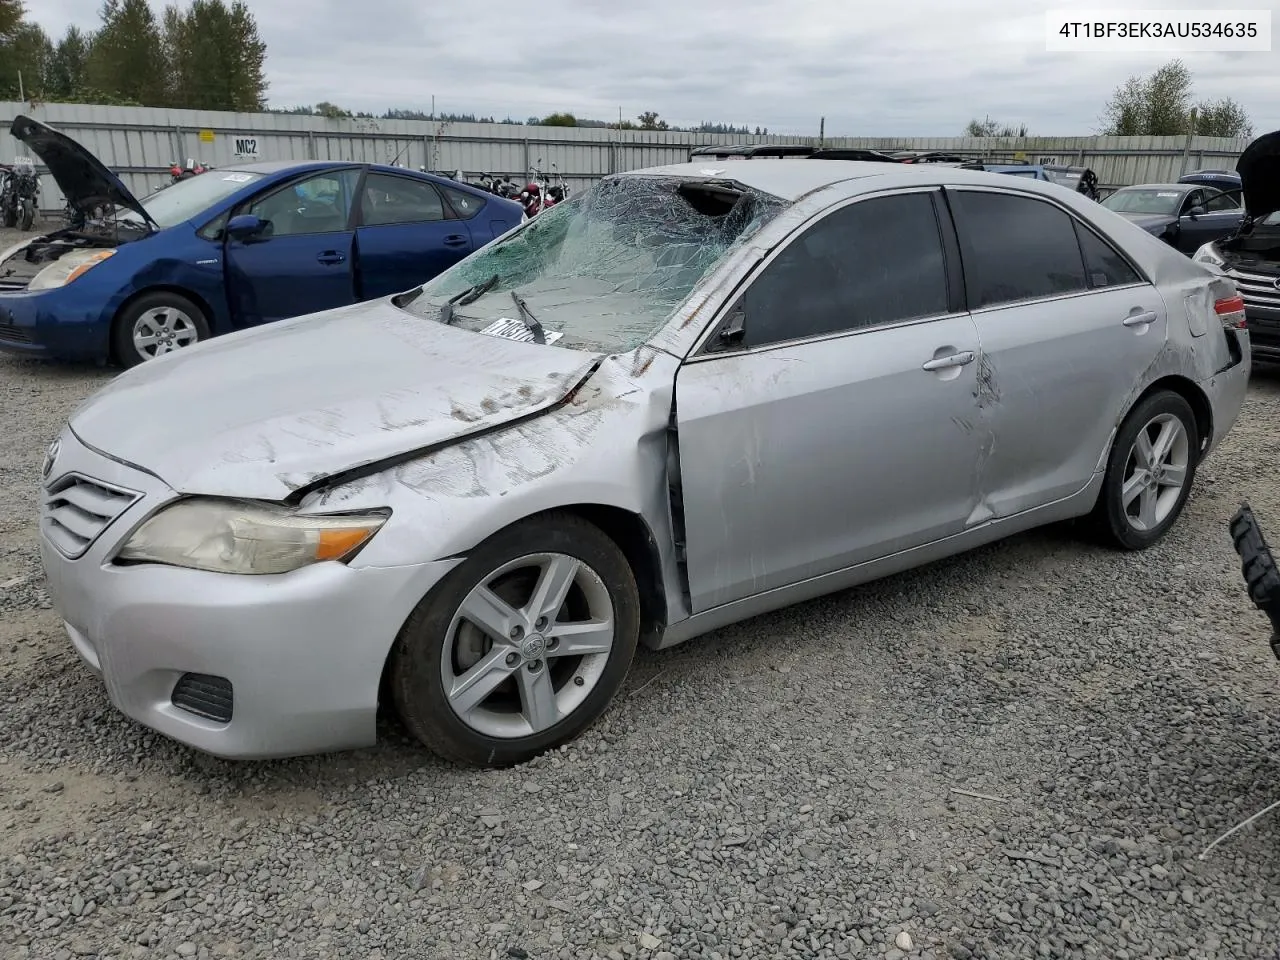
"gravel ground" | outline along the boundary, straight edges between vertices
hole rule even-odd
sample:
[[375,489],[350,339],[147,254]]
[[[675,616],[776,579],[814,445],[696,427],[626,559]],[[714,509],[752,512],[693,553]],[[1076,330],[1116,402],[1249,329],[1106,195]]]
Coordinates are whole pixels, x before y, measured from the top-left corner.
[[1280,668],[1266,647],[1266,622],[1245,600],[1224,524],[1244,496],[1279,535],[1280,378],[1257,376],[1242,423],[1202,472],[1186,515],[1165,543],[1141,556],[1106,553],[1057,530],[1023,536],[955,560],[750,622],[663,654],[641,653],[622,699],[577,743],[513,772],[462,771],[429,759],[389,720],[377,749],[326,758],[238,765],[202,757],[123,720],[69,648],[41,584],[33,520],[39,458],[64,418],[110,372],[0,359],[0,915],[0,958],[214,958],[412,960],[484,958],[1035,958],[1269,958],[1280,953],[1280,812],[1238,833],[1200,861],[1197,854],[1228,828],[1280,797]]

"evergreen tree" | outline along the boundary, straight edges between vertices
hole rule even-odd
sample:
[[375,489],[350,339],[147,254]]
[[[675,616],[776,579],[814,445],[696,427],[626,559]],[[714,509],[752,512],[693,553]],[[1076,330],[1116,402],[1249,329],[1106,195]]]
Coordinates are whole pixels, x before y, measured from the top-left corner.
[[102,25],[91,46],[85,73],[90,86],[121,101],[147,105],[161,105],[168,102],[168,89],[161,34],[147,0],[105,0],[101,9]]

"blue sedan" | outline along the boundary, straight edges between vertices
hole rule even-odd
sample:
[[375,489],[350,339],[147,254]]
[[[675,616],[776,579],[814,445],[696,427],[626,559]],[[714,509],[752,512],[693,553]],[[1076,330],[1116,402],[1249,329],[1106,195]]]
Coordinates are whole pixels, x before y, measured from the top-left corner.
[[350,162],[257,163],[211,171],[176,183],[139,201],[110,170],[79,144],[45,124],[20,115],[10,133],[40,157],[82,222],[0,251],[0,351],[31,356],[115,362],[128,367],[220,334],[398,293],[422,283],[515,226],[524,217],[520,205],[458,182],[396,167]]

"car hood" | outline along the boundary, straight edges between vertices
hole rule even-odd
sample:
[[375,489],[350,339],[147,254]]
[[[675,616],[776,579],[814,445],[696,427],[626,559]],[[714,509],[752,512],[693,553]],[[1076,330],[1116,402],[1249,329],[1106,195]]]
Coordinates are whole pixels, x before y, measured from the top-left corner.
[[1241,176],[1244,205],[1251,219],[1260,220],[1280,209],[1280,131],[1276,131],[1258,138],[1247,146],[1237,163],[1237,171]]
[[181,493],[277,500],[335,474],[456,440],[554,407],[592,372],[602,355],[469,332],[405,312],[382,299],[227,335],[137,366],[91,397],[71,416],[70,428],[83,442],[109,456],[153,473]]
[[145,221],[154,225],[154,221],[117,175],[77,142],[44,123],[20,114],[10,126],[10,134],[34,153],[49,170],[66,200],[78,210],[87,212],[97,205],[112,204],[137,212]]

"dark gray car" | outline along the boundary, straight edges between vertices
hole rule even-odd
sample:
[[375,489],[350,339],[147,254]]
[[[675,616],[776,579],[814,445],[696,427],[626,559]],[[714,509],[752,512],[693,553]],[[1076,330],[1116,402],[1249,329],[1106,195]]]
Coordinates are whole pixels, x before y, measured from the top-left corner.
[[1191,255],[1203,245],[1233,234],[1243,221],[1244,211],[1235,198],[1213,187],[1197,184],[1175,183],[1171,184],[1142,184],[1121,188],[1102,201],[1102,205],[1128,219],[1187,255]]

